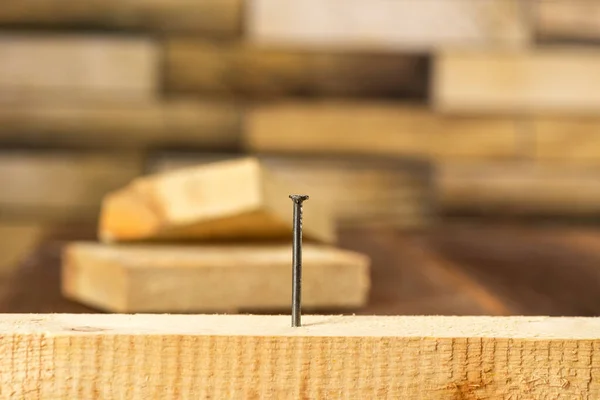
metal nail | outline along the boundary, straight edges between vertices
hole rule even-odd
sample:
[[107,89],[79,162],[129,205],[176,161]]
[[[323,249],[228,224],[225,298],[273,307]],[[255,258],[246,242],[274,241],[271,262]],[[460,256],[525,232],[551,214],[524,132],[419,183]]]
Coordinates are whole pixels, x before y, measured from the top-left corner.
[[289,195],[294,204],[293,213],[293,247],[292,262],[293,266],[292,281],[292,327],[301,327],[301,295],[302,273],[302,202],[310,198],[308,195]]

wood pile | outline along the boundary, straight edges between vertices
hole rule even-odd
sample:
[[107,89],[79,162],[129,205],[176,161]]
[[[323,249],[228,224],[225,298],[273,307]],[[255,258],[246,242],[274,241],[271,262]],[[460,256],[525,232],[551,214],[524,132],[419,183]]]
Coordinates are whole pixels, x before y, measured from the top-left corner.
[[[296,186],[274,176],[261,162],[254,157],[210,163],[138,178],[123,188],[108,194],[103,201],[98,234],[101,243],[73,243],[64,248],[61,291],[69,298],[106,311],[130,313],[145,312],[229,312],[288,309],[290,304],[290,296],[292,205],[289,195]],[[302,223],[307,242],[303,261],[305,272],[303,279],[304,304],[307,309],[357,308],[365,304],[369,289],[369,258],[364,255],[330,246],[336,240],[333,214],[318,198],[310,203]]]
[[[0,214],[36,218],[51,209],[55,219],[95,221],[102,195],[149,168],[157,153],[167,150],[205,155],[211,151],[277,156],[306,156],[307,165],[319,164],[318,156],[354,156],[385,156],[423,161],[432,164],[428,177],[406,168],[399,173],[419,177],[401,188],[414,194],[392,204],[374,198],[364,206],[397,216],[410,208],[409,224],[393,217],[388,224],[399,227],[424,227],[431,223],[429,204],[437,204],[436,211],[495,215],[497,199],[469,195],[478,189],[475,182],[462,180],[460,194],[453,187],[446,170],[488,170],[487,186],[497,194],[508,184],[518,186],[512,171],[522,171],[533,185],[559,186],[568,175],[572,200],[566,200],[561,208],[552,207],[552,194],[537,196],[553,214],[598,214],[595,208],[579,207],[578,194],[587,197],[587,181],[595,177],[600,158],[600,100],[596,84],[600,55],[593,41],[599,37],[598,8],[590,1],[444,0],[413,1],[313,0],[306,1],[244,0],[120,0],[79,2],[71,0],[5,0],[0,15],[0,157],[1,181],[14,177],[0,195]],[[305,183],[311,187],[317,170],[294,164]],[[398,187],[375,162],[379,181],[393,192]],[[509,196],[507,209],[526,210],[518,196]],[[340,191],[327,193],[333,202],[344,196]],[[540,172],[547,168],[558,170],[556,178]],[[23,178],[47,183],[38,185],[19,183]],[[102,168],[100,185],[92,168]],[[434,186],[443,181],[433,192],[419,189],[423,186]],[[335,174],[346,174],[345,166],[339,163]],[[63,168],[56,166],[56,160],[65,160]],[[65,190],[52,189],[58,181]],[[361,196],[371,198],[367,187]]]

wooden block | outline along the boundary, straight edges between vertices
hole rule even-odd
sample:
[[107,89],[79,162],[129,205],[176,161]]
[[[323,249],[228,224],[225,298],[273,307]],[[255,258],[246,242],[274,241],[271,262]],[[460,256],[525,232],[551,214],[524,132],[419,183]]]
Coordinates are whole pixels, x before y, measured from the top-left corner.
[[479,159],[516,157],[520,154],[517,120],[509,118],[470,117],[447,117],[434,113],[423,107],[387,102],[288,102],[280,104],[267,104],[253,107],[246,117],[245,136],[244,140],[247,149],[255,152],[349,154],[366,154],[417,157],[436,160],[441,159],[472,158]]
[[4,60],[0,66],[0,81],[1,97],[10,99],[37,96],[106,99],[145,99],[154,97],[159,83],[158,47],[150,39],[105,36],[45,35],[11,35],[5,34],[0,37],[0,59]]
[[240,34],[242,1],[238,0],[88,0],[84,1],[72,0],[5,0],[0,11],[0,24],[7,26],[60,27],[124,29],[159,30],[159,31],[197,33],[225,36]]
[[548,40],[569,39],[598,40],[600,37],[600,3],[588,0],[537,0],[532,2],[535,30],[538,37]]
[[453,47],[469,48],[510,47],[522,46],[528,43],[530,30],[528,25],[526,7],[517,0],[373,0],[366,3],[361,0],[307,0],[300,2],[289,0],[254,0],[249,4],[248,31],[250,40],[260,45],[335,50],[429,51],[440,48]]
[[434,94],[434,103],[439,111],[453,112],[476,113],[480,112],[507,113],[547,112],[600,113],[600,76],[596,73],[600,67],[600,52],[593,49],[542,49],[530,52],[447,52],[439,54],[435,61],[433,90]]
[[97,217],[102,197],[109,191],[118,188],[138,175],[142,169],[142,161],[140,157],[132,154],[115,155],[58,153],[43,153],[5,152],[0,154],[0,213],[8,217],[38,218],[44,220],[83,219],[93,219]]
[[[151,312],[187,313],[192,312],[273,311],[289,311],[291,295],[291,256],[289,244],[276,245],[150,246],[114,246],[83,242],[69,245],[64,252],[62,274],[62,292],[69,298],[107,311],[128,313]],[[306,244],[303,254],[302,306],[308,309],[358,308],[365,305],[369,290],[369,258],[361,254],[328,247]]]
[[596,118],[540,117],[533,120],[533,128],[535,132],[534,143],[535,159],[540,162],[545,162],[567,164],[591,164],[600,165],[600,119]]
[[[383,158],[369,159],[354,157],[297,157],[264,155],[258,157],[275,178],[292,182],[296,191],[306,193],[328,205],[337,226],[348,227],[370,225],[389,226],[406,229],[422,228],[430,223],[431,215],[430,202],[431,204],[430,169],[425,163],[409,162]],[[235,155],[188,155],[172,154],[157,157],[149,163],[151,171],[166,171],[209,163],[216,157],[221,159],[236,157]]]
[[3,389],[19,398],[49,398],[56,399],[93,398],[100,392],[106,398],[137,399],[216,398],[341,398],[434,399],[469,398],[598,398],[600,394],[600,377],[597,373],[600,319],[589,317],[458,317],[304,316],[304,327],[291,328],[289,316],[213,315],[100,315],[78,314],[2,314],[0,321],[0,344],[11,357],[3,357]]
[[276,97],[282,95],[319,96],[323,95],[346,96],[425,97],[427,82],[426,63],[424,58],[399,54],[340,54],[261,50],[248,44],[238,43],[217,43],[194,39],[176,39],[166,41],[166,88],[171,92],[227,95],[233,97],[245,96],[254,97]]
[[438,203],[443,210],[456,212],[542,216],[571,216],[600,215],[600,188],[598,184],[600,177],[600,170],[559,166],[527,164],[507,164],[470,164],[440,165],[437,178]]
[[63,146],[117,148],[127,148],[136,149],[154,147],[169,147],[236,150],[240,145],[240,122],[242,110],[234,104],[216,101],[178,100],[161,102],[117,103],[70,101],[8,101],[0,102],[0,143],[24,146]]
[[[288,196],[295,193],[295,185],[276,180],[255,158],[224,161],[141,178],[134,181],[123,189],[110,194],[105,198],[100,219],[99,236],[104,242],[146,239],[224,239],[248,239],[285,238],[290,237],[292,222],[292,203]],[[330,243],[336,238],[330,212],[321,206],[318,199],[311,201],[311,207],[306,209],[303,227],[306,238]]]

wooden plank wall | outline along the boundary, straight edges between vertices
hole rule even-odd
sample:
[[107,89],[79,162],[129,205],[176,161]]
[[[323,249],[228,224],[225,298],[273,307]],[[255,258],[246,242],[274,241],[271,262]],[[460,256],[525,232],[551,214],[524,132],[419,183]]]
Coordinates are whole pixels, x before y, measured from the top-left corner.
[[[444,211],[447,198],[452,198],[453,209],[464,193],[463,209],[498,209],[473,193],[478,187],[473,179],[461,180],[461,190],[447,193],[446,169],[458,164],[484,170],[489,184],[501,191],[507,178],[530,163],[535,171],[525,175],[543,187],[563,187],[559,183],[585,169],[585,174],[569,183],[574,197],[580,192],[600,165],[600,94],[597,8],[588,1],[446,0],[351,1],[333,0],[284,1],[278,0],[89,0],[83,3],[71,0],[5,0],[0,12],[0,178],[12,191],[0,191],[0,215],[37,218],[48,210],[78,219],[94,211],[104,191],[141,173],[148,160],[168,149],[203,155],[215,151],[237,154],[254,153],[271,157],[383,157],[423,161],[432,165],[429,175],[403,171],[421,181],[423,186],[439,184],[422,204],[438,204],[434,212]],[[57,172],[78,165],[98,165],[99,159],[108,160],[102,184],[95,183],[96,174]],[[390,170],[381,169],[375,175],[390,200],[404,183],[386,180]],[[513,195],[514,209],[529,209],[522,197]],[[432,210],[416,209],[412,220],[431,221],[421,217]],[[567,202],[555,212],[568,213],[579,204]],[[556,177],[536,169],[537,164],[558,170]],[[397,209],[415,207],[409,195]],[[383,209],[387,203],[380,198],[371,204]],[[347,166],[339,165],[334,175],[340,177]],[[66,187],[59,196],[50,188]],[[342,191],[328,194],[334,202]]]

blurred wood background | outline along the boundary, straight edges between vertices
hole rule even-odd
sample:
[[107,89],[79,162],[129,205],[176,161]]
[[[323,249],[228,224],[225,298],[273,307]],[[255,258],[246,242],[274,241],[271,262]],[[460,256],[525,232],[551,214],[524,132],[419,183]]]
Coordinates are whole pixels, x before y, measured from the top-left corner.
[[[77,306],[50,306],[58,289],[49,284],[57,272],[58,242],[89,237],[94,231],[102,196],[144,173],[246,154],[258,154],[273,171],[313,195],[335,204],[343,246],[368,253],[374,259],[372,303],[365,312],[384,313],[507,314],[511,313],[600,314],[600,301],[576,287],[599,291],[600,272],[592,266],[600,254],[600,234],[594,230],[600,213],[600,5],[591,0],[313,0],[307,1],[273,0],[4,0],[0,9],[0,245],[0,273],[10,306],[2,305],[3,310],[38,311],[78,310]],[[27,276],[39,293],[14,285]],[[49,299],[47,305],[24,299],[23,295]]]

